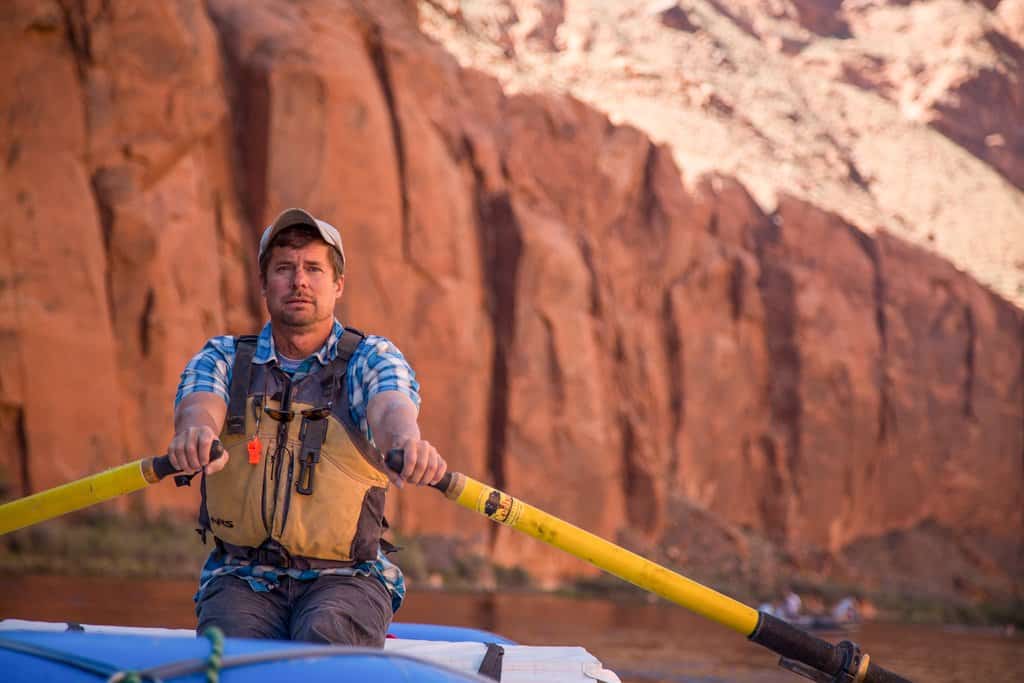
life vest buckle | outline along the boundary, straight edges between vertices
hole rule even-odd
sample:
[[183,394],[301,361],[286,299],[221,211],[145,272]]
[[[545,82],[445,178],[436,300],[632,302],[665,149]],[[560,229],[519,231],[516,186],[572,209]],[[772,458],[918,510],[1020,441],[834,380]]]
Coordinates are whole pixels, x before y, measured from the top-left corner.
[[303,495],[312,495],[313,491],[315,468],[320,459],[320,454],[319,449],[308,451],[304,450],[300,459],[300,467],[296,483],[296,492]]
[[320,460],[320,453],[327,434],[327,422],[324,418],[330,414],[331,404],[323,408],[306,410],[302,411],[302,423],[300,429],[300,438],[302,442],[299,461],[300,467],[296,483],[296,492],[302,495],[312,495],[314,482],[315,468]]

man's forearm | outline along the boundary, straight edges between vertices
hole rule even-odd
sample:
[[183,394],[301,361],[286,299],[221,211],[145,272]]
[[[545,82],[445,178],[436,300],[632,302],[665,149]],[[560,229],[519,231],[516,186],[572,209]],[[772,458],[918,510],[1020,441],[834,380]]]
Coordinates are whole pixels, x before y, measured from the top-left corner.
[[421,438],[418,422],[418,410],[411,398],[401,392],[390,391],[374,395],[367,408],[367,421],[379,449],[386,451],[399,447],[405,449],[405,463],[401,473],[389,472],[389,477],[400,487],[407,483],[422,485],[437,483],[446,471],[447,464],[435,447]]
[[216,415],[226,412],[226,406],[221,411],[222,401],[212,395],[193,394],[189,396],[179,404],[174,414],[174,428],[176,433],[181,432],[190,428],[207,427],[217,433],[221,430],[224,414]]
[[209,463],[208,457],[212,443],[220,432],[226,415],[226,402],[216,394],[203,392],[195,392],[185,397],[178,405],[174,414],[174,423],[175,433],[168,448],[168,455],[173,465],[178,469],[184,471],[195,471],[205,465],[207,474],[211,474],[223,468],[229,457],[222,457],[213,463]]
[[418,410],[409,398],[396,392],[394,396],[378,395],[372,399],[366,416],[378,448],[385,452],[402,444],[411,439],[420,439],[420,430],[418,424]]

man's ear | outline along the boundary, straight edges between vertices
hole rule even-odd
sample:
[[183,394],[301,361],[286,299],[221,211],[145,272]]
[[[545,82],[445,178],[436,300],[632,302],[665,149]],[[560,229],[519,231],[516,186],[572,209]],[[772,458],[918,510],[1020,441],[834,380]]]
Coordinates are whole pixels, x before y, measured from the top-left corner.
[[345,277],[343,274],[337,277],[336,284],[336,301],[340,299],[342,295],[344,290]]

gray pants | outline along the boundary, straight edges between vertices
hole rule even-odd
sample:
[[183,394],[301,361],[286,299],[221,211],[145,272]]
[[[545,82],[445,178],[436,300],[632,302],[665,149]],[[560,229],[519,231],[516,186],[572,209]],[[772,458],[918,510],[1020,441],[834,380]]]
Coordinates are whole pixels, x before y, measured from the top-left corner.
[[390,596],[380,581],[373,577],[326,575],[305,582],[284,576],[277,588],[267,592],[255,592],[245,580],[234,576],[226,575],[215,578],[206,588],[196,608],[198,619],[197,632],[202,633],[208,626],[218,626],[229,637],[264,638],[374,647],[383,647],[387,630],[393,615]]

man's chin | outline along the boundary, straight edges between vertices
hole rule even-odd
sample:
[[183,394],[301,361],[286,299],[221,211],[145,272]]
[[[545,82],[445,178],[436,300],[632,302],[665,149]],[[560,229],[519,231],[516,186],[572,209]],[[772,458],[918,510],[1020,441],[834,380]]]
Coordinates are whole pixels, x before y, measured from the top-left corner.
[[278,315],[276,319],[271,319],[274,323],[284,327],[299,329],[313,327],[318,321],[315,315],[307,311],[308,312],[284,312]]

